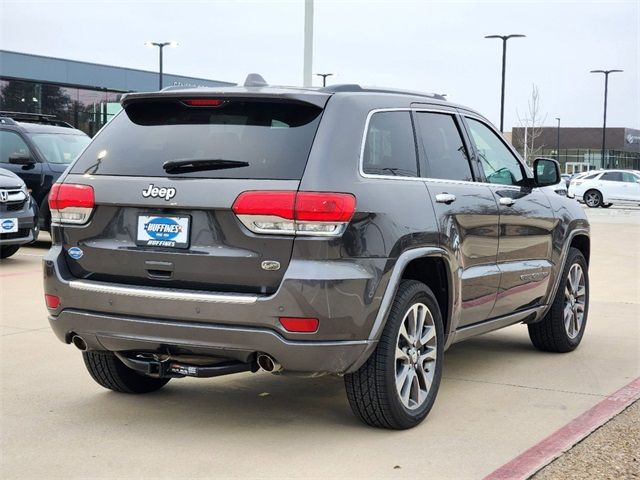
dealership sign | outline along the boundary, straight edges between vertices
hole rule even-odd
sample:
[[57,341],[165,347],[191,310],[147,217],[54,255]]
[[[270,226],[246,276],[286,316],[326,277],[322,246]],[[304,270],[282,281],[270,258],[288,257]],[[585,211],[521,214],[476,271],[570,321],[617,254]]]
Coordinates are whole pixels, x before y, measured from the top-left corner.
[[627,143],[632,144],[640,144],[640,134],[631,134],[631,133],[626,135],[626,139]]

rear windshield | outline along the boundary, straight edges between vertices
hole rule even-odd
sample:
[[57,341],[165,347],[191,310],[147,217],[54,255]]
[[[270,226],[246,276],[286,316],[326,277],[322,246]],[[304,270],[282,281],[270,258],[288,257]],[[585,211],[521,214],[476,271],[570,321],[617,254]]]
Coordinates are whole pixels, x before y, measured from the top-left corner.
[[94,140],[72,168],[72,173],[86,173],[96,175],[149,176],[168,176],[163,166],[166,162],[222,160],[234,167],[170,174],[182,177],[260,179],[301,179],[320,119],[322,109],[311,104],[276,101],[226,100],[217,107],[188,106],[180,101],[160,101],[132,104],[114,118]]

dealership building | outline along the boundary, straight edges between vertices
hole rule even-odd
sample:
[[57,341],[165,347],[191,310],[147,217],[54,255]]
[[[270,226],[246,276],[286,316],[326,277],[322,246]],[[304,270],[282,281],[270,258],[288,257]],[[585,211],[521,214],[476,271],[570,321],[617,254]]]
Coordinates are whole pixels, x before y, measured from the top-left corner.
[[539,127],[533,133],[530,127],[526,133],[524,128],[514,128],[511,134],[511,141],[515,148],[524,156],[524,150],[525,136],[527,140],[527,159],[530,164],[534,156],[546,156],[558,159],[564,172],[569,173],[602,167],[640,170],[640,130],[628,128],[606,128],[606,140],[603,164],[602,145],[602,128],[573,128]]
[[[119,102],[122,94],[130,92],[158,90],[158,72],[139,70],[29,54],[0,50],[0,112],[23,112],[53,115],[92,135],[121,108]],[[170,74],[163,74],[163,85],[198,86],[214,87],[236,85],[228,82]]]

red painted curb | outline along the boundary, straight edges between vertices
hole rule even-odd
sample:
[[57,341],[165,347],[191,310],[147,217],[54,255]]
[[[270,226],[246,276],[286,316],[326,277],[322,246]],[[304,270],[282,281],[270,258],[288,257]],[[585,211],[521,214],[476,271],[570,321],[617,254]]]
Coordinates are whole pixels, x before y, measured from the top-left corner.
[[628,384],[606,398],[546,438],[485,477],[483,480],[518,480],[527,478],[559,456],[632,403],[640,398],[640,376]]

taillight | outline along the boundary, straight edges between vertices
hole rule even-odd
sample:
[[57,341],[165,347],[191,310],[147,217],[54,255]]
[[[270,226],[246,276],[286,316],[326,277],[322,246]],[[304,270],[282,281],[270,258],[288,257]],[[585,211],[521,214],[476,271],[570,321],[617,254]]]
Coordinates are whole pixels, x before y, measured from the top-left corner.
[[325,192],[265,191],[247,191],[239,195],[235,201],[232,208],[234,212],[246,227],[255,233],[268,234],[338,236],[342,234],[355,212],[356,200],[352,194]]
[[320,321],[316,318],[284,317],[280,317],[279,320],[281,324],[286,330],[290,332],[301,333],[314,333],[318,330],[319,322]]
[[68,224],[83,224],[87,222],[93,210],[95,203],[93,187],[87,185],[69,184],[60,184],[56,183],[52,187],[49,194],[49,206],[51,213],[51,218],[53,223]]
[[55,295],[47,294],[45,294],[45,302],[47,307],[51,309],[57,309],[59,306],[61,302],[59,297]]

